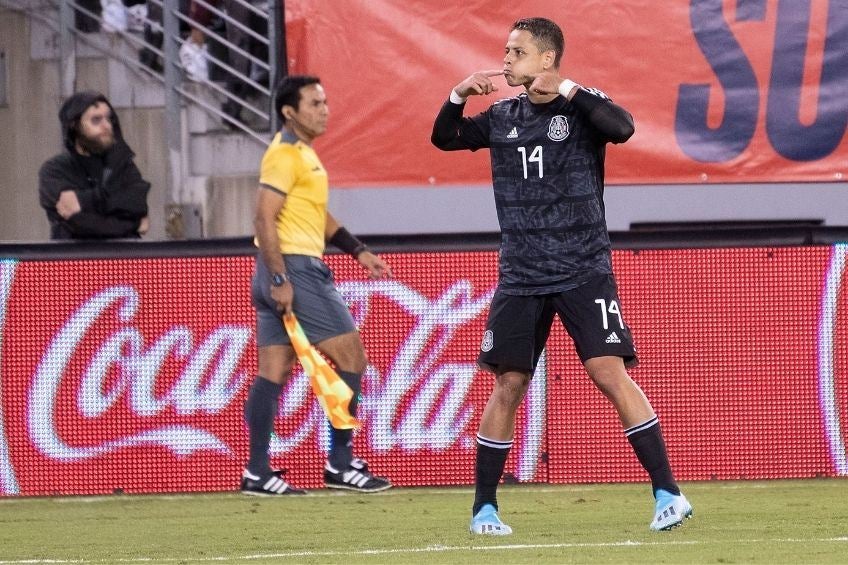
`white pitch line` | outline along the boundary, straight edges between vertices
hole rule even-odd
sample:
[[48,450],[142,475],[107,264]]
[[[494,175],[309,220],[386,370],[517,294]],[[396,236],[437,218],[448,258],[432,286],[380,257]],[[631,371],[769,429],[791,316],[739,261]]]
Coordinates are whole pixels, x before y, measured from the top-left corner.
[[80,559],[54,559],[0,560],[0,565],[24,565],[123,563],[219,562],[231,562],[252,561],[262,559],[278,559],[304,557],[346,557],[404,554],[437,553],[456,551],[466,552],[487,551],[509,551],[533,549],[568,549],[622,547],[690,546],[703,545],[783,543],[848,543],[848,536],[827,538],[803,538],[742,539],[710,542],[706,541],[690,540],[646,542],[627,540],[615,542],[554,543],[548,544],[515,544],[484,546],[444,546],[440,545],[416,548],[383,549],[344,551],[296,551],[266,554],[257,554],[237,556],[191,557],[174,557],[158,558],[146,557],[90,560]]
[[[110,494],[86,496],[29,497],[0,496],[0,505],[6,504],[25,503],[32,501],[49,501],[55,503],[96,503],[105,502],[182,501],[227,496],[256,501],[256,498],[242,497],[238,491],[213,491],[193,494],[153,494],[137,493],[114,495]],[[688,493],[702,488],[729,490],[766,490],[772,488],[811,488],[806,479],[792,480],[781,481],[777,484],[770,484],[769,480],[759,481],[740,481],[725,485],[714,482],[700,482],[684,483],[683,488]],[[578,493],[600,490],[613,486],[639,485],[641,483],[606,483],[602,484],[569,484],[546,486],[537,486],[530,484],[501,485],[499,492],[519,491],[523,493],[540,493],[544,494],[569,492]],[[368,497],[379,496],[405,496],[415,492],[426,490],[428,494],[466,496],[474,491],[472,485],[453,488],[425,487],[400,487],[377,493],[369,493]],[[318,488],[308,491],[308,498],[315,498],[349,496],[361,496],[358,494]],[[830,488],[848,489],[848,481],[837,478],[833,480],[816,480],[815,489]]]

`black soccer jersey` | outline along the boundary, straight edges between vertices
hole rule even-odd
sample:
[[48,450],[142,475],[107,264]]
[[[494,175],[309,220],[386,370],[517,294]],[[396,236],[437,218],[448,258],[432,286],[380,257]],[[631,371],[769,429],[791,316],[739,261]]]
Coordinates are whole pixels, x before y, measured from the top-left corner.
[[625,141],[633,132],[632,119],[626,111],[612,103],[599,91],[580,89],[570,102],[562,95],[543,105],[531,103],[526,93],[496,102],[486,111],[470,118],[461,118],[463,106],[446,101],[434,126],[433,143],[444,150],[490,148],[494,195],[502,235],[499,265],[499,287],[506,294],[531,295],[561,292],[578,286],[594,275],[612,273],[610,243],[605,221],[603,198],[605,143]]

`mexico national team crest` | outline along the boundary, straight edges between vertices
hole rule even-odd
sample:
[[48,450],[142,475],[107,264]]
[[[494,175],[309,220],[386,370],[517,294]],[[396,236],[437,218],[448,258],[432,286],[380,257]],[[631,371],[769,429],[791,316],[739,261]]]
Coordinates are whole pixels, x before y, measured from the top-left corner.
[[482,352],[486,352],[490,351],[493,347],[493,332],[490,330],[486,330],[484,333],[482,342],[480,347]]
[[569,125],[566,117],[561,115],[557,115],[552,118],[549,126],[548,137],[554,141],[561,141],[567,138],[569,134]]

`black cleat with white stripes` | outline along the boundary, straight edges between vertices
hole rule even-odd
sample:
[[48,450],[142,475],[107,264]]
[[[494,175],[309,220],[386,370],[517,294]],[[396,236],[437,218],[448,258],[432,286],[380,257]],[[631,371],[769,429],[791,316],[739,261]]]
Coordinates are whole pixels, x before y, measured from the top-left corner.
[[347,469],[340,470],[333,467],[328,462],[325,466],[324,473],[325,486],[329,488],[349,490],[358,492],[369,493],[377,492],[389,489],[392,485],[388,479],[376,476],[369,472],[367,463],[360,459],[354,457]]
[[250,473],[246,468],[243,472],[241,482],[241,492],[246,495],[259,496],[303,495],[307,493],[305,490],[296,488],[283,480],[286,470],[274,470],[269,474],[260,476]]

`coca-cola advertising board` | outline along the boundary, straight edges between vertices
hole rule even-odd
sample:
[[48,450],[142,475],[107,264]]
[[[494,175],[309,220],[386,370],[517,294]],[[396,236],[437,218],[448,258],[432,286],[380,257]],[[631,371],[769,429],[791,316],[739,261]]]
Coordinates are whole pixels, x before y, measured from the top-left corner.
[[[254,260],[249,256],[170,258],[0,261],[0,495],[33,495],[234,490],[247,455],[247,435],[241,410],[256,367],[255,330],[248,288]],[[631,372],[651,399],[663,425],[673,465],[680,479],[810,477],[848,474],[844,431],[848,423],[848,356],[843,285],[846,246],[630,251],[614,251],[624,315],[634,332],[642,364]],[[397,485],[473,484],[474,435],[493,380],[475,363],[497,277],[495,252],[387,253],[396,277],[374,282],[347,256],[328,256],[339,290],[351,308],[369,354],[360,412],[365,424],[355,439],[357,453]],[[557,324],[519,415],[505,481],[565,483],[645,480],[610,405],[588,380],[563,329]],[[299,366],[283,394],[271,446],[273,465],[287,468],[293,484],[319,488],[329,439],[327,422]]]

